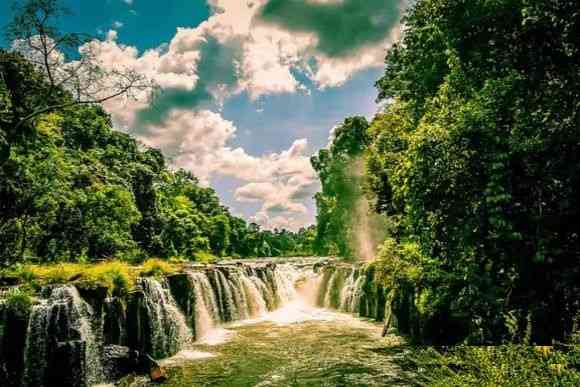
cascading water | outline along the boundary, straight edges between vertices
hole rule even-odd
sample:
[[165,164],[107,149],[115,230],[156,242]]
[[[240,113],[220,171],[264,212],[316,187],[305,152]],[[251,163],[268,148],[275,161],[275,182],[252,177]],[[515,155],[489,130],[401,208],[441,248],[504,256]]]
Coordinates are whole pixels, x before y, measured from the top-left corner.
[[[33,306],[29,317],[23,324],[22,341],[26,340],[23,357],[25,364],[18,377],[21,387],[64,385],[84,387],[106,382],[117,375],[111,367],[111,354],[130,353],[147,354],[158,359],[174,355],[181,351],[190,349],[188,343],[210,336],[212,330],[222,324],[238,320],[259,318],[280,307],[293,303],[299,297],[295,286],[307,271],[313,276],[313,271],[284,264],[255,264],[230,263],[205,267],[192,267],[192,270],[162,279],[152,278],[139,278],[135,291],[123,296],[106,296],[106,289],[82,290],[84,300],[74,285],[46,288],[39,296],[39,302]],[[106,364],[105,372],[101,363]],[[224,330],[216,330],[219,335]]]
[[186,323],[184,316],[178,308],[173,297],[166,284],[152,278],[144,278],[140,280],[140,285],[145,296],[145,306],[147,310],[148,320],[150,328],[150,349],[151,355],[159,358],[174,354],[185,344],[191,340],[192,335]]
[[288,265],[284,265],[273,271],[273,275],[277,290],[278,294],[278,299],[281,305],[289,302],[295,299],[297,295],[295,285],[300,273],[292,267]]
[[218,269],[213,271],[214,281],[214,288],[218,302],[221,320],[225,322],[238,320],[238,315],[237,310],[230,284],[222,271]]
[[193,288],[195,307],[194,314],[195,312],[195,339],[204,338],[220,319],[219,308],[210,281],[205,273],[195,272],[188,273]]
[[179,285],[178,288],[183,288],[180,292],[186,296],[186,301],[181,297],[181,306],[192,318],[188,317],[196,340],[203,340],[218,324],[260,317],[280,306],[286,304],[297,297],[294,285],[300,273],[289,265],[260,265],[252,266],[240,264],[221,264],[202,270],[193,270],[187,273],[188,286]]
[[339,310],[350,313],[358,313],[361,299],[363,292],[364,276],[360,274],[359,269],[353,268],[350,275],[349,275],[341,292],[340,299],[340,303]]
[[257,283],[247,276],[245,275],[240,278],[244,292],[248,301],[248,307],[249,317],[256,317],[261,315],[267,312],[266,300],[263,293],[259,289]]
[[79,385],[85,384],[90,385],[100,382],[103,378],[98,345],[91,324],[92,308],[82,300],[76,288],[72,286],[64,286],[59,288],[49,289],[50,293],[48,299],[33,307],[30,317],[24,354],[25,358],[25,366],[22,383],[23,387],[40,387],[50,385],[58,385],[62,383],[58,361],[71,360],[62,358],[67,345],[74,349],[67,353],[79,366],[74,377],[84,379],[84,383],[77,381]]
[[365,278],[360,268],[353,267],[346,270],[342,268],[335,268],[324,272],[322,283],[319,290],[318,303],[321,307],[336,309],[343,312],[359,314],[361,301],[364,293],[363,289]]

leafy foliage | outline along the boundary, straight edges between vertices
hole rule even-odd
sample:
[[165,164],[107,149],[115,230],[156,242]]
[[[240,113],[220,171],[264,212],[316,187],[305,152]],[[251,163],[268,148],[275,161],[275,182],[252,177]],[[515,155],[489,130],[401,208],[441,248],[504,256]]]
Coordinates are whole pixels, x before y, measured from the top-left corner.
[[[414,306],[422,325],[415,333],[420,339],[435,339],[425,328],[430,320],[444,330],[459,326],[455,340],[467,339],[475,343],[496,343],[503,339],[530,337],[531,342],[562,340],[572,332],[573,319],[580,311],[580,235],[580,191],[580,125],[579,106],[580,74],[579,5],[577,1],[477,0],[422,0],[412,6],[405,19],[404,39],[387,54],[385,75],[377,82],[379,97],[387,105],[369,126],[370,143],[366,156],[367,183],[373,195],[373,208],[389,217],[392,228],[379,258],[388,283],[395,287],[411,286],[414,290]],[[429,305],[428,311],[421,312],[421,305]]]
[[362,170],[360,160],[363,151],[366,147],[368,122],[364,117],[352,117],[345,120],[343,124],[334,129],[334,137],[329,149],[323,149],[311,159],[311,164],[319,176],[322,186],[322,191],[315,196],[318,211],[317,220],[317,233],[315,243],[315,248],[318,253],[324,255],[338,255],[344,257],[352,257],[356,254],[353,245],[355,229],[352,217],[356,210],[357,201],[362,197]]
[[577,386],[580,382],[580,373],[578,369],[580,352],[578,347],[570,347],[563,350],[548,346],[503,345],[501,346],[475,347],[461,346],[442,353],[433,348],[416,349],[406,356],[406,366],[414,371],[415,382],[419,381],[423,384],[431,386],[510,386]]

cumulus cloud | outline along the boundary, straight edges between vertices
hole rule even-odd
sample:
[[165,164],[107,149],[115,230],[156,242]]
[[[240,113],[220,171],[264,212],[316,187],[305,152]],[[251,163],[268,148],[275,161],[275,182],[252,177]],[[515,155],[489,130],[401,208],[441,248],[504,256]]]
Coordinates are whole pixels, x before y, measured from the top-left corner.
[[236,130],[234,124],[222,118],[219,113],[224,100],[243,91],[254,101],[266,95],[309,91],[296,77],[297,72],[305,75],[318,88],[340,86],[362,69],[382,66],[386,47],[397,37],[400,10],[406,0],[242,0],[207,0],[212,10],[210,18],[195,28],[178,28],[172,40],[157,48],[142,52],[118,42],[116,31],[110,31],[105,41],[95,41],[89,44],[105,69],[128,68],[138,71],[158,83],[160,90],[138,101],[109,101],[106,106],[118,127],[129,129],[145,143],[161,149],[172,161],[175,166],[189,169],[207,184],[215,174],[234,177],[244,182],[235,192],[236,200],[257,202],[263,204],[255,219],[267,227],[285,226],[295,228],[311,219],[304,202],[317,190],[317,179],[309,163],[308,146],[306,139],[297,140],[286,150],[264,155],[250,155],[242,148],[231,147]]
[[[172,40],[162,47],[139,54],[135,48],[123,46],[112,39],[94,45],[101,45],[102,61],[107,66],[132,66],[145,70],[160,85],[162,92],[156,94],[153,105],[123,107],[123,119],[138,118],[138,123],[159,122],[174,108],[185,109],[216,109],[228,97],[244,91],[253,99],[270,94],[289,93],[306,90],[295,77],[295,72],[302,72],[320,88],[340,86],[360,70],[382,65],[385,49],[398,34],[397,24],[403,0],[369,0],[362,2],[355,0],[298,0],[290,2],[282,0],[208,0],[214,12],[207,20],[194,28],[178,28]],[[127,110],[139,111],[128,114]]]
[[337,57],[349,55],[352,51],[367,45],[382,43],[397,24],[400,17],[400,0],[368,0],[320,1],[296,0],[292,1],[282,0],[270,0],[264,6],[260,13],[261,19],[274,23],[292,31],[314,33],[317,38],[316,48],[323,53],[330,57]]
[[[288,227],[297,228],[312,220],[303,201],[311,198],[318,188],[318,181],[309,161],[307,139],[298,139],[285,151],[258,156],[249,155],[244,149],[231,147],[231,141],[235,136],[237,129],[233,123],[222,118],[220,114],[206,110],[195,111],[185,110],[173,110],[161,124],[150,123],[145,134],[140,135],[139,139],[145,144],[162,150],[174,167],[190,170],[207,186],[214,175],[234,177],[244,183],[235,191],[235,199],[241,202],[249,202],[260,203],[261,208],[256,217],[264,227],[280,227],[283,223]],[[279,223],[282,218],[292,220]]]

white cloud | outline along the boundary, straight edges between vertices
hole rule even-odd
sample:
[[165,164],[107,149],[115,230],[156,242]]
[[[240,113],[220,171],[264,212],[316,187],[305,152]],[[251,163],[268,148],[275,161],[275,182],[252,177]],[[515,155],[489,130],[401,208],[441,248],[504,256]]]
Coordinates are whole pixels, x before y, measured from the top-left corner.
[[[204,56],[203,49],[209,38],[214,39],[222,45],[233,44],[240,46],[240,53],[234,64],[238,71],[234,76],[236,84],[224,89],[216,86],[213,91],[220,94],[222,99],[245,90],[254,101],[260,96],[301,91],[308,92],[293,75],[300,70],[320,88],[341,86],[357,72],[372,67],[383,66],[385,48],[398,36],[397,28],[384,41],[369,47],[364,47],[345,57],[331,58],[317,51],[318,39],[314,33],[301,33],[286,30],[275,24],[266,24],[255,17],[266,0],[208,0],[214,11],[208,19],[195,28],[178,28],[172,40],[164,47],[139,54],[135,48],[111,43],[114,39],[93,44],[102,46],[102,62],[107,66],[125,65],[147,70],[147,74],[164,88],[178,88],[191,90],[196,84],[200,66],[207,60],[212,60],[211,54]],[[132,115],[127,112],[130,107],[123,107],[121,114],[124,121]],[[147,63],[153,57],[159,64]],[[115,22],[115,29],[123,25],[119,22]],[[143,108],[135,104],[134,109]],[[131,125],[130,121],[123,125]]]
[[114,41],[116,40],[118,36],[118,32],[115,30],[109,30],[106,36],[106,40],[109,41]]
[[[361,70],[383,65],[385,49],[399,35],[396,29],[383,42],[362,48],[344,57],[329,57],[317,50],[318,42],[317,34],[291,32],[275,24],[265,24],[255,17],[266,0],[208,0],[213,12],[208,19],[195,28],[178,28],[172,39],[161,47],[143,52],[117,41],[117,31],[110,30],[105,41],[96,41],[91,44],[102,66],[107,69],[124,68],[134,69],[156,82],[161,88],[194,92],[201,83],[217,102],[244,91],[254,100],[267,95],[284,93],[309,92],[295,77],[296,72],[303,72],[319,89],[340,86]],[[242,148],[232,147],[231,142],[236,132],[234,124],[204,107],[192,106],[190,111],[184,108],[169,110],[159,124],[137,122],[138,111],[150,107],[147,94],[136,101],[110,101],[105,105],[119,128],[134,128],[139,124],[140,138],[146,144],[160,148],[172,161],[173,165],[191,170],[207,185],[215,174],[231,176],[244,182],[235,192],[235,198],[240,201],[253,201],[263,205],[254,218],[266,227],[285,226],[295,228],[313,220],[304,203],[314,194],[318,186],[316,175],[310,165],[307,139],[296,140],[287,150],[258,156],[250,155]],[[232,57],[234,73],[227,85],[220,79],[200,78],[202,72],[212,67],[216,55],[205,51],[210,41],[221,45],[239,48]],[[341,0],[308,0],[314,2],[337,3]],[[132,0],[122,0],[131,5]],[[115,28],[123,27],[120,22]]]
[[210,183],[212,177],[217,175],[233,177],[244,182],[235,192],[234,197],[241,202],[254,202],[262,204],[259,213],[260,224],[266,227],[279,224],[281,218],[292,219],[294,229],[312,221],[303,202],[310,199],[318,187],[318,181],[309,161],[307,139],[298,139],[285,151],[259,156],[248,155],[243,148],[232,148],[230,144],[236,133],[236,128],[232,122],[224,119],[217,113],[206,110],[197,111],[173,110],[162,124],[147,126],[147,133],[140,136],[140,140],[147,145],[160,149],[168,156],[173,166],[190,170],[206,185]]

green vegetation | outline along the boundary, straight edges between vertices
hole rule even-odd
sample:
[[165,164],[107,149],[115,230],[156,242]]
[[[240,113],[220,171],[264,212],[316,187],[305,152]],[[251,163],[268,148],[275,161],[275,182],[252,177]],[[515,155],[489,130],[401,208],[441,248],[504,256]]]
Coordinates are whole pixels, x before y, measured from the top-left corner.
[[174,265],[160,259],[149,259],[142,264],[140,271],[140,276],[161,276],[174,273],[178,270]]
[[15,265],[13,268],[2,270],[1,277],[14,279],[18,283],[32,289],[37,289],[43,285],[54,284],[76,283],[80,286],[90,287],[101,286],[106,287],[111,294],[119,295],[125,293],[133,288],[135,282],[135,278],[143,273],[143,275],[148,275],[151,270],[151,267],[145,267],[131,266],[124,262],[116,261],[109,261],[96,264],[65,263],[38,265]]
[[[580,101],[580,54],[578,2],[511,0],[421,0],[408,9],[402,41],[388,51],[385,74],[376,84],[384,107],[362,134],[357,119],[346,121],[330,149],[322,151],[312,162],[322,179],[323,191],[317,198],[319,208],[318,239],[328,250],[348,254],[353,248],[336,243],[345,232],[349,244],[347,221],[355,216],[351,203],[352,192],[366,192],[371,208],[383,215],[387,237],[374,265],[388,288],[392,289],[396,305],[405,315],[403,331],[419,342],[448,344],[466,341],[473,344],[496,344],[508,341],[549,344],[554,340],[566,340],[573,332],[573,321],[580,312],[580,235],[580,161]],[[346,178],[355,165],[359,153],[365,160],[365,188],[354,187],[358,181]],[[354,144],[342,145],[342,137],[353,139]]]
[[367,131],[368,123],[364,117],[347,118],[344,123],[335,128],[333,134],[334,138],[329,149],[323,149],[311,159],[312,166],[318,174],[322,187],[322,191],[316,194],[315,198],[318,211],[317,218],[317,233],[315,243],[315,251],[321,255],[337,255],[342,257],[353,258],[356,254],[355,234],[359,232],[353,222],[353,215],[356,211],[357,202],[362,198],[362,167],[361,158],[363,150],[366,146],[368,141]]
[[30,295],[26,292],[21,289],[11,289],[8,293],[4,298],[5,305],[6,309],[10,310],[16,317],[24,319],[29,313],[32,307],[32,300]]
[[436,387],[461,386],[480,386],[484,387],[505,386],[532,386],[536,387],[551,386],[576,386],[580,384],[580,373],[577,369],[580,365],[580,352],[578,346],[563,350],[559,350],[549,346],[536,347],[521,345],[505,345],[493,347],[477,347],[461,346],[442,353],[432,348],[418,349],[405,357],[404,367],[413,370],[414,382]]

